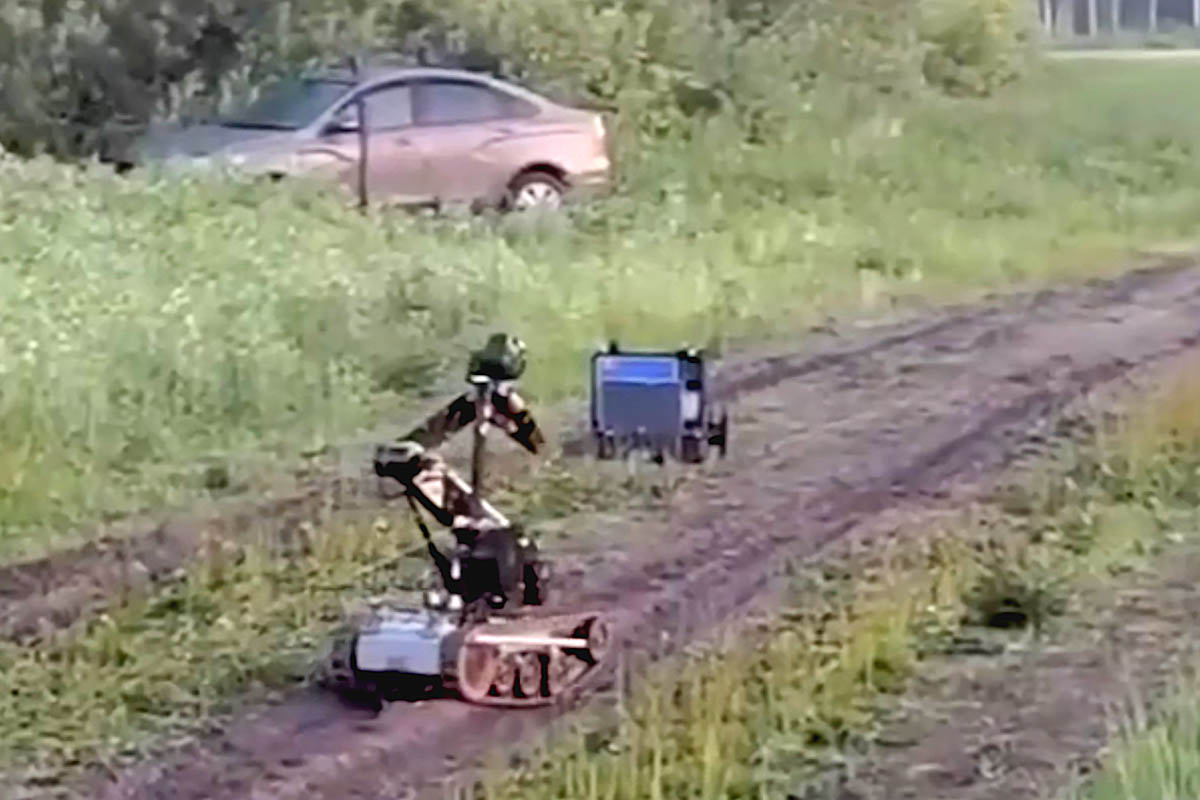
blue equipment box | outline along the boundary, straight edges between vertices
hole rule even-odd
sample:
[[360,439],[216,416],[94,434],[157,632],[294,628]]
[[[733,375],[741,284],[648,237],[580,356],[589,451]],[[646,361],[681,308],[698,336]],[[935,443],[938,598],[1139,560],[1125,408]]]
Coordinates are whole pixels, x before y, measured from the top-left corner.
[[680,460],[691,463],[703,461],[709,446],[717,446],[723,457],[726,448],[727,420],[724,414],[715,422],[708,393],[706,367],[702,354],[694,349],[671,352],[621,352],[614,342],[607,351],[594,354],[592,359],[591,400],[592,427],[597,445],[597,457],[604,459],[614,458],[619,450],[648,449],[660,461],[667,452]]

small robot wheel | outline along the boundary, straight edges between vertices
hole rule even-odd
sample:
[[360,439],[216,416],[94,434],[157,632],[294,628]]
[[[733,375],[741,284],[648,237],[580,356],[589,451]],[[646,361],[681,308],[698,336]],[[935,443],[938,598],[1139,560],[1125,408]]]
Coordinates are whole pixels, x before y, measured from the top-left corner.
[[680,441],[680,458],[682,462],[694,464],[700,463],[704,460],[705,454],[702,439],[698,436],[688,434],[682,437]]
[[522,605],[529,606],[539,606],[545,603],[547,590],[546,581],[548,570],[545,564],[538,562],[534,563],[526,563],[523,570],[523,590]]
[[596,454],[598,459],[603,460],[611,460],[615,458],[617,449],[615,439],[612,434],[606,433],[601,433],[596,435],[596,441],[597,449]]
[[710,433],[708,439],[709,444],[717,448],[720,457],[723,458],[727,455],[728,439],[728,416],[726,412],[722,412],[719,420],[715,424],[710,422]]

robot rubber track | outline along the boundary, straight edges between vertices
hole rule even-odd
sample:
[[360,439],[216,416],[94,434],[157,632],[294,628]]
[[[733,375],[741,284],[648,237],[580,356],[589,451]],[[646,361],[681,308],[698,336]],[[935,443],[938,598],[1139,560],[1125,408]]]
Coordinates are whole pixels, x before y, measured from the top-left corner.
[[480,705],[511,707],[543,706],[556,702],[586,679],[603,660],[608,650],[608,625],[599,615],[579,614],[561,614],[549,616],[529,615],[518,619],[487,621],[469,629],[459,652],[454,684],[464,700]]
[[[505,708],[524,708],[550,705],[570,696],[579,689],[604,661],[609,652],[609,627],[601,615],[588,613],[544,614],[526,612],[517,616],[488,619],[464,626],[454,656],[445,663],[437,680],[443,688],[454,691],[462,700],[476,705]],[[319,680],[320,684],[330,689],[361,694],[382,694],[388,683],[402,676],[359,670],[355,657],[354,636],[336,642]]]

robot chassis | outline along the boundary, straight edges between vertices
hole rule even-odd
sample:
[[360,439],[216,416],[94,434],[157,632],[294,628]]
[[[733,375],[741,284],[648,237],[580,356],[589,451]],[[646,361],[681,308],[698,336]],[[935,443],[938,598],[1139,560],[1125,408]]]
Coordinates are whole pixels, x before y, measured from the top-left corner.
[[724,457],[728,447],[728,413],[715,406],[710,395],[707,367],[704,352],[693,348],[675,351],[623,351],[614,340],[606,350],[593,354],[591,382],[591,424],[598,460],[608,460],[639,451],[650,453],[656,463],[663,464],[667,453],[684,463],[697,464],[706,460],[711,447]]
[[[376,474],[401,484],[443,585],[427,592],[421,609],[383,603],[358,616],[336,640],[317,681],[330,689],[384,698],[390,686],[402,684],[449,688],[471,704],[511,707],[547,705],[566,695],[597,669],[607,650],[608,626],[598,613],[547,614],[542,611],[548,572],[533,540],[483,498],[483,473],[486,436],[489,429],[497,426],[533,455],[545,441],[513,384],[525,368],[523,343],[512,337],[495,333],[482,350],[473,354],[467,377],[472,387],[395,444],[378,446],[374,464]],[[470,485],[430,451],[466,426],[473,426],[472,479]],[[452,533],[456,544],[447,556],[433,542],[421,508]]]

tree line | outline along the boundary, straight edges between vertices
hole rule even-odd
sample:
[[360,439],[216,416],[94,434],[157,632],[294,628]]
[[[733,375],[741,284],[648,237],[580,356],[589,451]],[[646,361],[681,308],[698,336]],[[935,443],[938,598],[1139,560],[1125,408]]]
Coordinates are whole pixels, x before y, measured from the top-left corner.
[[101,156],[141,130],[152,119],[202,118],[229,107],[274,76],[352,54],[385,51],[425,62],[475,65],[531,82],[560,98],[616,106],[640,133],[662,135],[685,130],[696,115],[728,113],[757,136],[819,80],[841,80],[875,85],[882,92],[904,91],[931,81],[952,91],[985,92],[1015,75],[1013,51],[1021,42],[1022,0],[701,0],[682,4],[674,0],[273,0],[6,0],[0,12],[0,147],[19,155]]

